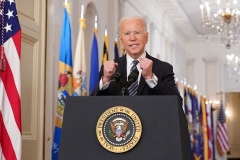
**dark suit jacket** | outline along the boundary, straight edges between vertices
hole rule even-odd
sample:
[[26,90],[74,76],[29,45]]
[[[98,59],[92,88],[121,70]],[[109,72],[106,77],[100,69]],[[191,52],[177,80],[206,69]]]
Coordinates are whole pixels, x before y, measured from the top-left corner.
[[[176,95],[179,97],[180,105],[182,105],[182,98],[179,93],[178,89],[176,87],[174,79],[173,67],[169,63],[161,61],[153,57],[148,54],[146,54],[146,58],[147,58],[153,61],[153,66],[152,70],[154,74],[158,77],[158,81],[157,85],[153,88],[150,88],[143,77],[141,76],[137,92],[137,95]],[[122,76],[121,81],[116,84],[114,84],[110,83],[109,87],[105,90],[99,90],[99,84],[95,87],[94,91],[90,94],[95,96],[102,95],[123,95],[122,90],[122,89],[127,81],[127,68],[126,55],[125,55],[115,60],[114,61],[119,64],[118,65],[115,71],[121,73]],[[102,65],[99,75],[99,82],[103,74],[103,67]],[[126,88],[126,91],[124,95],[128,95],[128,92]]]

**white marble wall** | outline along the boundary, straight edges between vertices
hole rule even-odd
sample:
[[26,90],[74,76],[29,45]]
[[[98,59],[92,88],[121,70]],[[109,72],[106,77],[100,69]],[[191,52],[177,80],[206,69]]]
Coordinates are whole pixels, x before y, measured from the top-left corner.
[[[187,52],[187,58],[193,58],[195,59],[194,66],[194,83],[198,86],[199,90],[203,91],[204,94],[208,94],[207,93],[206,89],[210,90],[214,89],[215,86],[214,86],[209,85],[208,87],[206,83],[207,79],[207,74],[208,69],[206,69],[206,64],[204,60],[216,59],[218,63],[216,70],[209,74],[213,77],[217,77],[217,82],[215,83],[218,83],[217,90],[219,92],[240,92],[240,82],[238,85],[237,80],[236,82],[237,77],[228,77],[228,74],[226,70],[226,66],[227,62],[226,55],[231,54],[240,55],[240,48],[237,48],[233,47],[229,50],[220,44],[220,40],[216,39],[217,40],[212,40],[211,43],[205,41],[199,40],[200,41],[187,42],[186,48]],[[205,79],[205,81],[201,80]],[[211,96],[213,95],[208,95]]]
[[187,70],[187,75],[186,84],[192,86],[195,84],[194,81],[195,83],[194,78],[195,73],[194,70],[195,58],[188,58],[187,60],[186,58]]

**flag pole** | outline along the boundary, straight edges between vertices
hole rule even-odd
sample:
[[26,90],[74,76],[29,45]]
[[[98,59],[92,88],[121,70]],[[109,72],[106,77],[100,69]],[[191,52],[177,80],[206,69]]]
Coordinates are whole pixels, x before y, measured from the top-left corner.
[[107,29],[105,27],[105,36],[107,36]]
[[97,15],[95,15],[95,29],[97,29]]
[[84,5],[82,5],[81,10],[81,19],[83,19],[84,9]]
[[115,39],[116,42],[118,42],[118,34],[116,34]]

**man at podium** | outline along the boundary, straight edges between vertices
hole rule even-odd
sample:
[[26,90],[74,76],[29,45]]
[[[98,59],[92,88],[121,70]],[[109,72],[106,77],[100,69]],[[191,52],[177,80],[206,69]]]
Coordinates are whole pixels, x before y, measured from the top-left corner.
[[149,55],[145,50],[145,46],[148,41],[148,34],[146,25],[146,21],[141,17],[137,16],[127,16],[122,18],[119,22],[119,39],[126,52],[126,54],[118,59],[106,61],[102,66],[99,75],[99,84],[95,88],[91,94],[91,95],[95,96],[102,95],[121,95],[125,96],[146,95],[176,95],[179,97],[180,107],[182,104],[182,99],[176,86],[174,79],[174,74],[172,65],[157,59]]

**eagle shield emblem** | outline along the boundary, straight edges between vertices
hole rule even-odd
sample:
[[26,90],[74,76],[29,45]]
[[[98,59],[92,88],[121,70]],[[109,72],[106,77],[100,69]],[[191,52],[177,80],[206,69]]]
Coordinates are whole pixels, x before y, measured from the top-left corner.
[[130,132],[130,131],[127,132],[128,134],[126,134],[126,131],[128,126],[128,121],[126,119],[122,118],[117,118],[113,119],[110,123],[112,132],[113,132],[113,137],[111,137],[117,139],[115,140],[119,142],[126,139],[127,136]]

